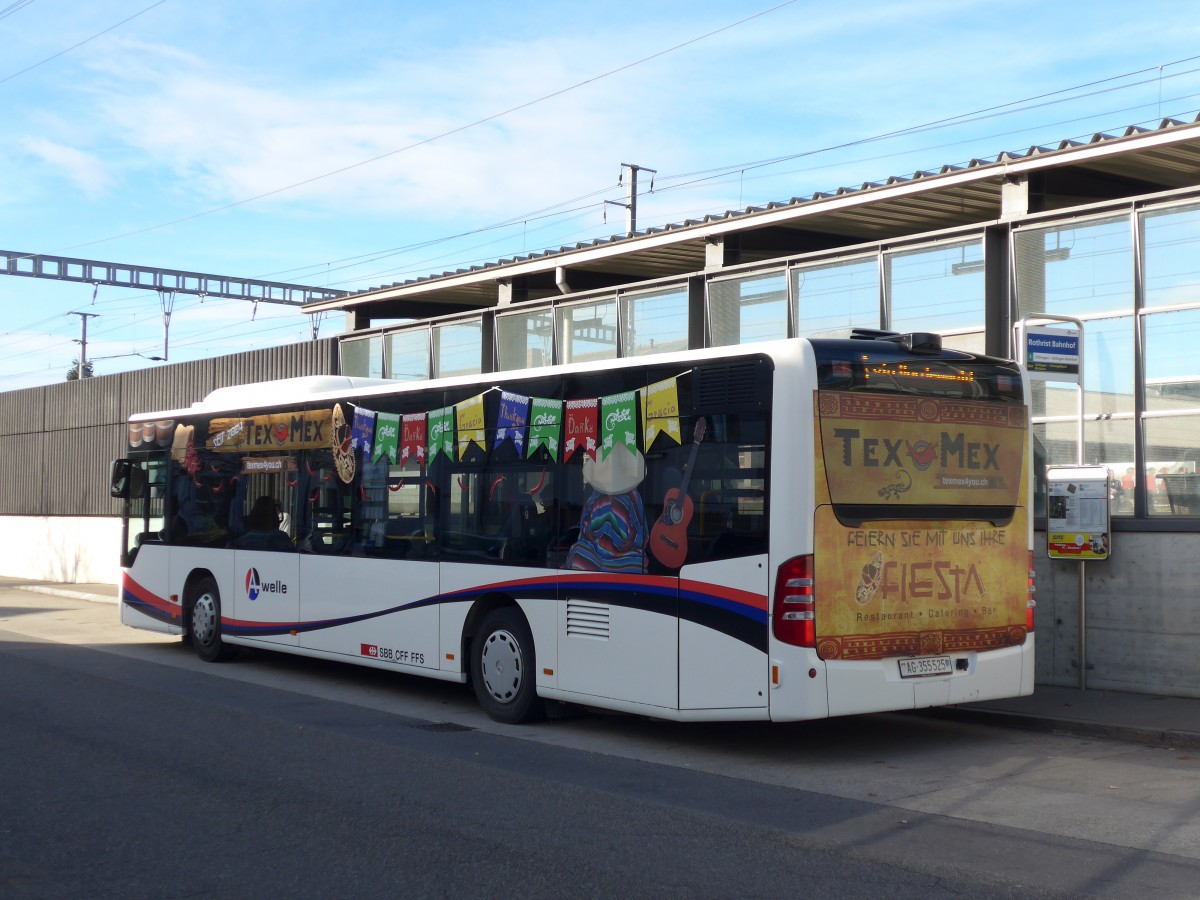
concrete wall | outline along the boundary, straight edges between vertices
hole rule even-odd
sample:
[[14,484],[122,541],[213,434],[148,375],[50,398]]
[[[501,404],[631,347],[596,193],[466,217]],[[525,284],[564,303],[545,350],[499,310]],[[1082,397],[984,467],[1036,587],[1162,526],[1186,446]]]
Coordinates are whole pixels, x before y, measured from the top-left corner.
[[[1087,688],[1200,698],[1200,534],[1116,532],[1112,536],[1112,554],[1108,560],[1085,563]],[[1037,533],[1036,584],[1037,681],[1040,685],[1079,686],[1079,562],[1046,559],[1044,533]]]
[[70,583],[102,582],[116,584],[120,576],[120,521],[116,518],[101,517],[35,516],[0,516],[0,574],[14,577]]

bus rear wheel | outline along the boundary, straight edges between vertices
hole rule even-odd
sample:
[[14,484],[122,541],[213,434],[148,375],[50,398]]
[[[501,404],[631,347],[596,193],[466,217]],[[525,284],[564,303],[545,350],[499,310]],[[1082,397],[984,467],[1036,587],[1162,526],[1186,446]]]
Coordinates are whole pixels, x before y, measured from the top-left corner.
[[471,673],[474,690],[480,705],[491,718],[507,724],[516,724],[540,718],[544,713],[544,704],[536,695],[534,642],[529,627],[519,610],[512,607],[504,607],[492,611],[484,617],[472,646]]
[[188,634],[192,645],[200,659],[209,662],[217,662],[228,658],[231,654],[231,648],[224,644],[221,634],[221,606],[218,587],[212,578],[204,578],[195,585],[191,592],[187,614]]

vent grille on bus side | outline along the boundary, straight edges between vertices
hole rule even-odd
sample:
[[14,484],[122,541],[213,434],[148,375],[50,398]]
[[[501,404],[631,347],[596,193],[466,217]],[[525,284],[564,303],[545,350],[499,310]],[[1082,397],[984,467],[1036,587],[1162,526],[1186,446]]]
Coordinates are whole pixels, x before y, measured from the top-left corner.
[[764,358],[753,358],[724,364],[706,365],[698,368],[696,375],[695,401],[697,413],[713,411],[730,412],[765,409],[770,405],[770,362]]
[[610,609],[608,605],[579,600],[567,599],[567,635],[605,641],[610,639]]

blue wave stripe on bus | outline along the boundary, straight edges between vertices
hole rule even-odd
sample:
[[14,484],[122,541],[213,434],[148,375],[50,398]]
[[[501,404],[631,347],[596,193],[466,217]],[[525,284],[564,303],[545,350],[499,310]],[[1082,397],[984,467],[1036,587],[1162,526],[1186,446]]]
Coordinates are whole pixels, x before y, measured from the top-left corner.
[[171,624],[179,625],[179,608],[168,602],[165,598],[159,597],[126,575],[122,577],[121,590],[121,602],[142,614],[159,621]]
[[[767,615],[764,596],[761,608],[738,599],[735,595],[757,599],[757,595],[712,586],[710,590],[678,587],[675,579],[661,576],[618,576],[598,574],[561,579],[558,575],[541,576],[488,583],[432,596],[356,615],[316,620],[259,622],[222,616],[222,630],[230,636],[262,637],[320,631],[443,603],[470,602],[491,594],[504,594],[524,599],[557,598],[560,588],[576,597],[680,617],[720,632],[764,651],[767,645]],[[122,602],[159,621],[179,624],[177,609],[126,576],[122,591]]]
[[408,603],[356,615],[336,618],[298,622],[257,622],[222,617],[222,630],[229,635],[248,636],[284,634],[317,631],[382,617],[396,613],[429,606],[438,605],[443,601],[439,595]]
[[717,595],[712,593],[680,588],[680,603],[697,603],[717,607],[748,618],[757,623],[765,626],[768,621],[768,614],[766,608],[758,608],[738,600]]

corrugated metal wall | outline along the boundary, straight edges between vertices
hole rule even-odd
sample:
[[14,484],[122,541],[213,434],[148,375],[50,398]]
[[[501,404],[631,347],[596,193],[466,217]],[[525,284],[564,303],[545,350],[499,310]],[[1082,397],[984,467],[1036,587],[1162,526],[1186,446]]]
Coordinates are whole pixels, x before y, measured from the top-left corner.
[[108,471],[111,460],[121,455],[126,445],[126,420],[130,414],[187,407],[216,388],[251,382],[310,375],[337,373],[337,338],[320,340],[107,376],[0,393],[0,515],[117,516],[119,505],[108,496]]

